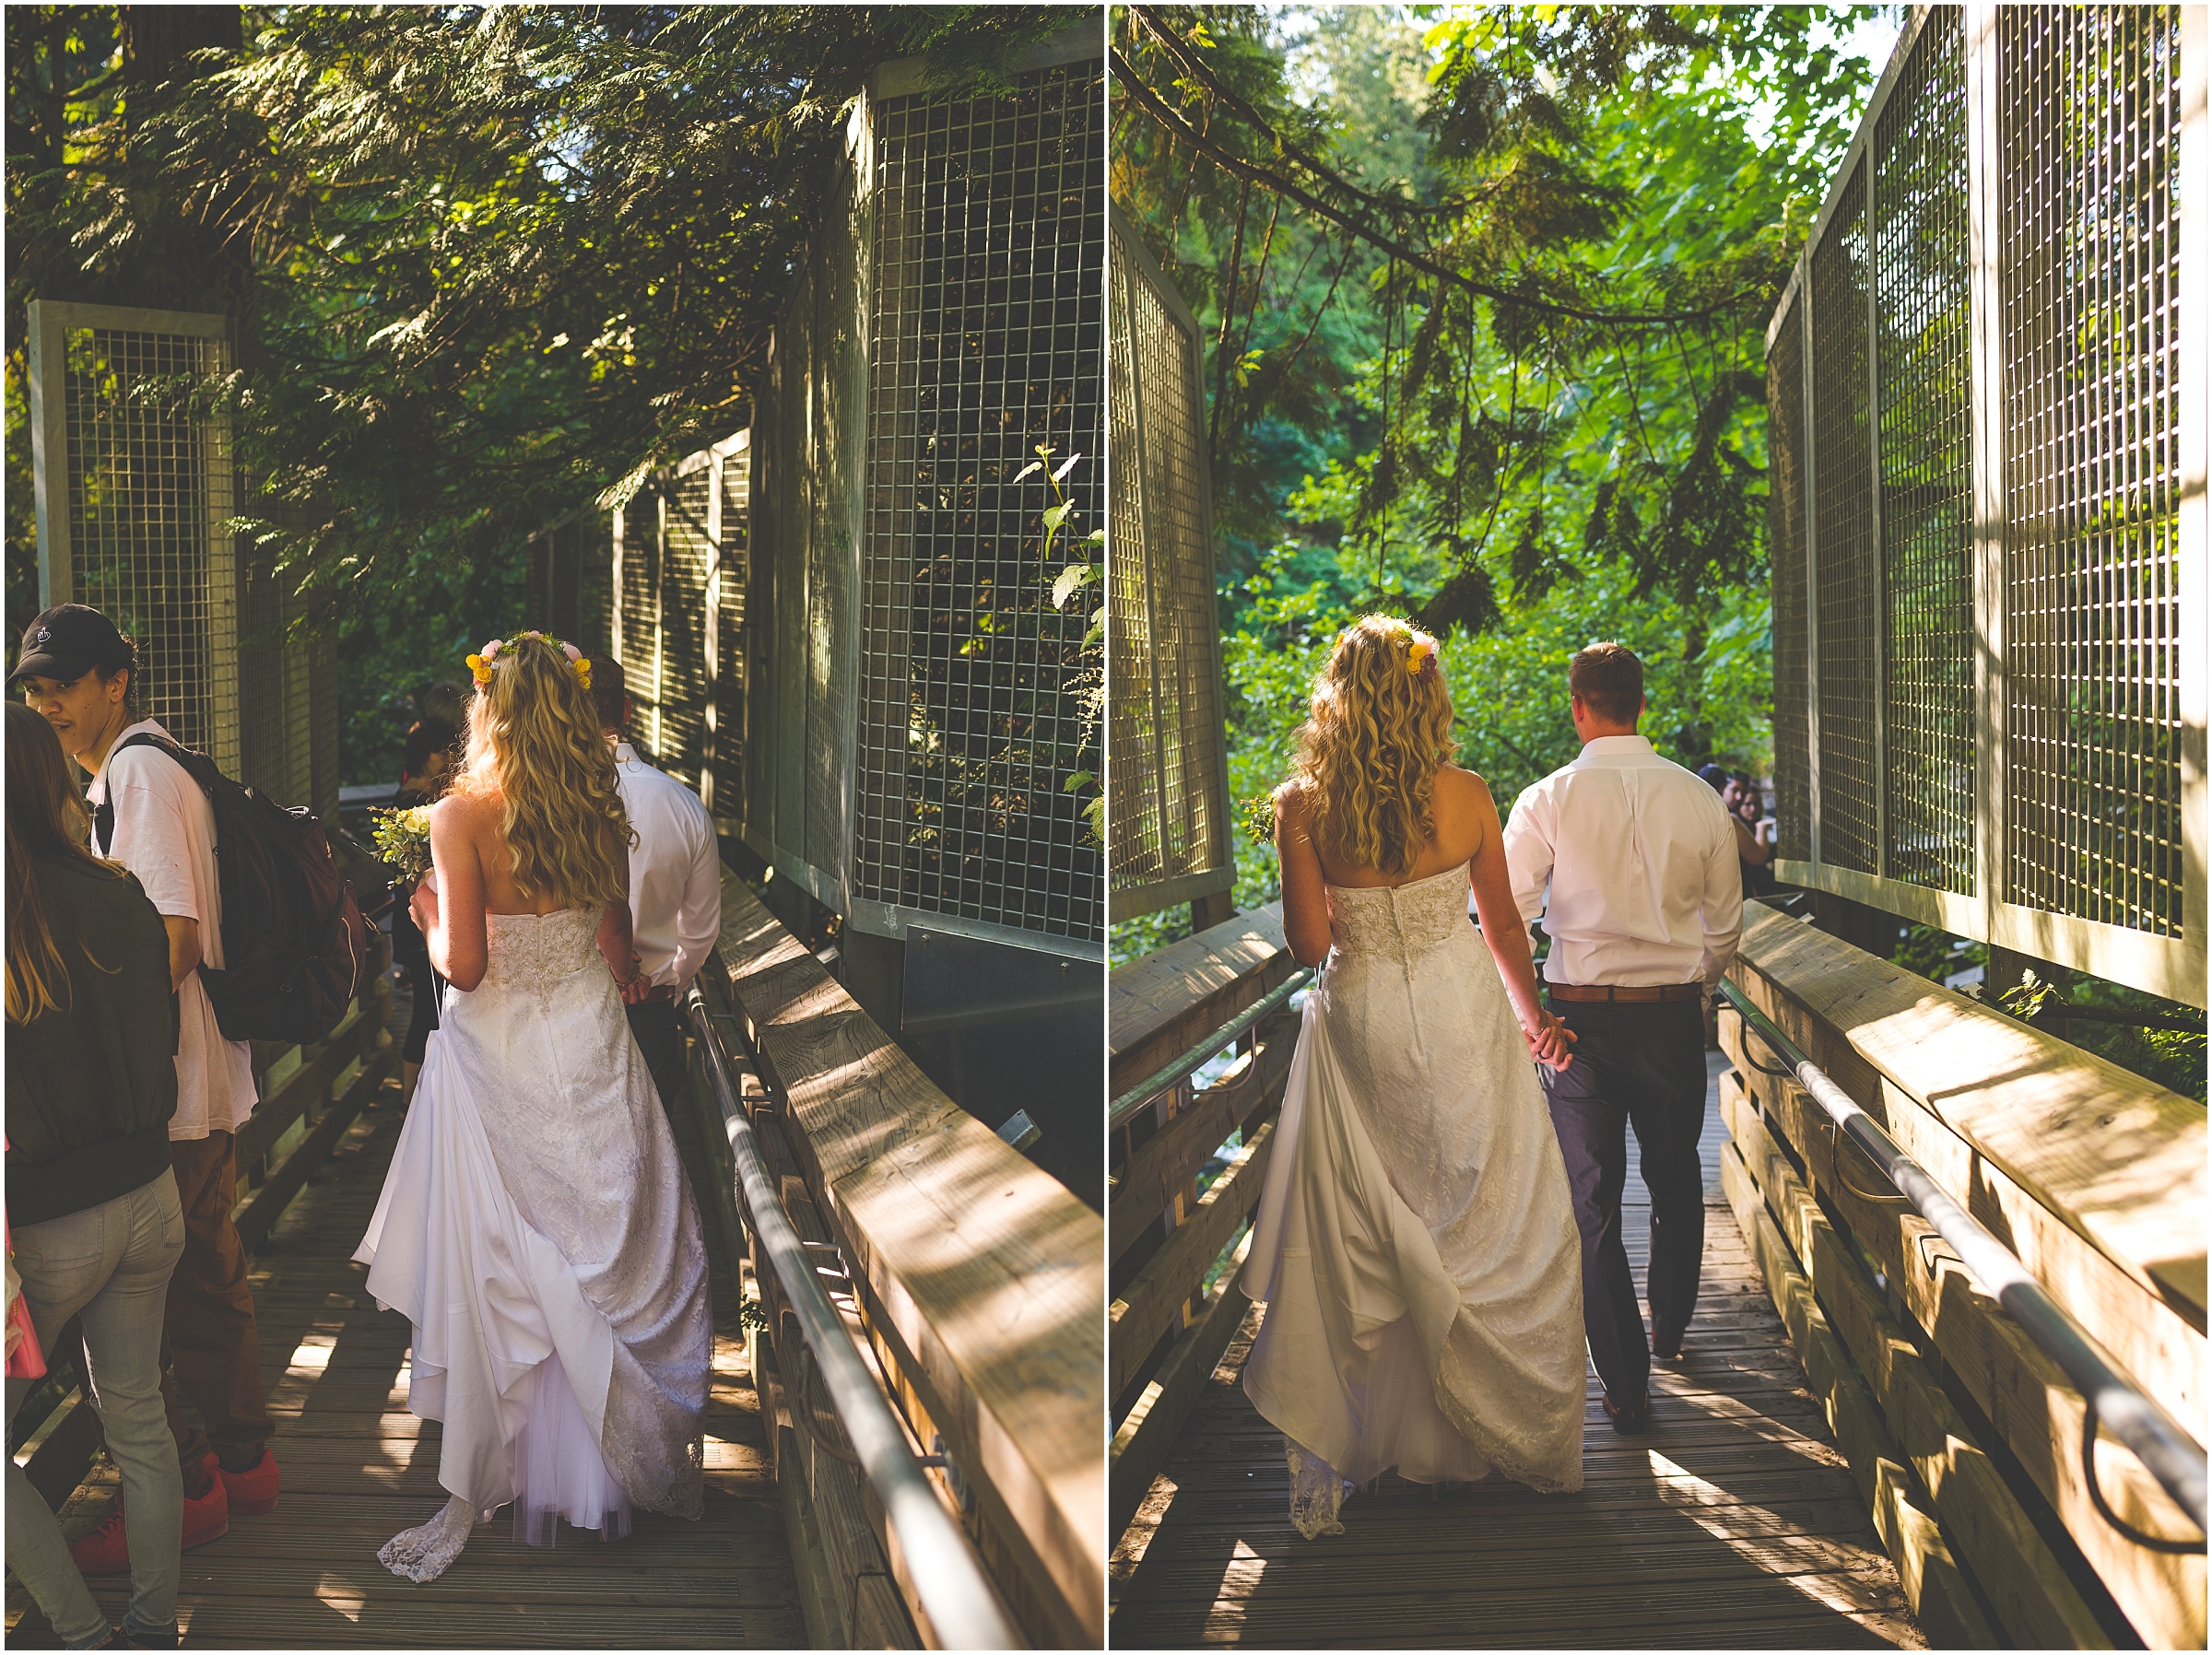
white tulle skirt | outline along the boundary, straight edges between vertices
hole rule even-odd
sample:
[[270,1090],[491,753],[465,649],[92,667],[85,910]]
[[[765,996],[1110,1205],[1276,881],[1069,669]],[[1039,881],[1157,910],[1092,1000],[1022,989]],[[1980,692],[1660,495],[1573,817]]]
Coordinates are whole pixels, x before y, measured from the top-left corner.
[[442,1424],[440,1484],[486,1517],[512,1504],[516,1538],[550,1546],[560,1519],[614,1538],[629,1532],[630,1506],[600,1448],[615,1343],[609,1324],[585,1301],[574,1273],[553,1242],[528,1225],[507,1192],[467,1086],[455,1084],[445,1043],[433,1037],[377,1211],[357,1257],[371,1263],[369,1288],[381,1304],[406,1314],[415,1329],[409,1395],[411,1412]]

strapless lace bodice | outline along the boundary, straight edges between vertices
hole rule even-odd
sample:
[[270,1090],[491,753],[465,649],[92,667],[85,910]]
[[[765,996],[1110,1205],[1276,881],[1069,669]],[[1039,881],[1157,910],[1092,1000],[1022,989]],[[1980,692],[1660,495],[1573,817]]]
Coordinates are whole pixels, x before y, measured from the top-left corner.
[[540,916],[487,913],[488,965],[481,987],[543,992],[553,984],[600,959],[595,945],[600,914],[572,908]]
[[1394,887],[1328,886],[1332,939],[1335,949],[1342,955],[1371,955],[1410,965],[1434,947],[1468,928],[1467,909],[1468,874],[1462,864]]

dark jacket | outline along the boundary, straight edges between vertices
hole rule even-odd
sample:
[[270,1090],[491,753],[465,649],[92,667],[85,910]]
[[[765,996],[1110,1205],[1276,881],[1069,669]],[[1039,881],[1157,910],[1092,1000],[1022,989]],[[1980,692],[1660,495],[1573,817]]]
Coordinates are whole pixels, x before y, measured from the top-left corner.
[[[170,1167],[168,1124],[176,1109],[179,1010],[170,981],[167,930],[137,879],[73,862],[49,864],[40,886],[70,987],[65,1006],[6,1030],[6,1197],[9,1223],[18,1228],[86,1210],[141,1187]],[[88,938],[100,965],[88,962],[75,938]]]

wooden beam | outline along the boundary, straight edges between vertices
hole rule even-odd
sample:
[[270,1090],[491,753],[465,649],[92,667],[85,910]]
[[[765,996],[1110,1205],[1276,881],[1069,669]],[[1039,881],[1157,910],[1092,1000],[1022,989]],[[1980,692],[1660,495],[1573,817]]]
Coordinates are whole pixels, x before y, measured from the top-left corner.
[[1107,1227],[1111,1257],[1117,1260],[1144,1229],[1160,1216],[1239,1123],[1274,1109],[1279,1103],[1296,1046],[1296,1023],[1271,1019],[1268,1037],[1263,1039],[1245,1075],[1199,1093],[1191,1107],[1137,1148],[1124,1166],[1111,1172]]
[[1935,1647],[1996,1647],[1997,1642],[1942,1535],[1938,1522],[1914,1491],[1901,1453],[1884,1425],[1878,1411],[1855,1377],[1793,1251],[1764,1204],[1761,1192],[1733,1142],[1721,1147],[1722,1180],[1728,1201],[1803,1363],[1810,1387],[1829,1418],[1917,1616]]
[[242,1244],[250,1251],[257,1250],[316,1168],[327,1158],[348,1128],[395,1066],[399,1049],[387,1031],[378,1028],[362,1072],[255,1193],[235,1222]]
[[1129,1284],[1110,1309],[1108,1396],[1118,1396],[1137,1375],[1163,1334],[1182,1324],[1183,1305],[1202,1283],[1205,1273],[1232,1238],[1238,1227],[1259,1200],[1277,1122],[1270,1120],[1254,1133],[1165,1244]]
[[885,1339],[975,1492],[981,1515],[1030,1588],[1006,1592],[1009,1602],[1050,1605],[1053,1624],[1027,1628],[1039,1641],[1099,1645],[1104,1637],[1103,1413],[1104,1227],[1099,1215],[945,1097],[738,879],[725,878],[719,951],[733,1002],[770,1086],[782,1090],[793,1151],[864,1292],[872,1332]]
[[1167,1462],[1186,1423],[1203,1397],[1206,1387],[1253,1305],[1238,1286],[1251,1241],[1249,1230],[1203,1310],[1184,1331],[1135,1406],[1118,1426],[1109,1449],[1109,1534],[1117,1538],[1134,1518],[1158,1473]]
[[2100,1648],[2112,1640],[1921,1357],[1768,1132],[1736,1074],[1723,1077],[1723,1105],[1735,1147],[1751,1171],[1837,1334],[1852,1356],[1898,1444],[1930,1496],[1950,1546],[1979,1583],[2010,1639],[2023,1648]]
[[[1880,1174],[1853,1147],[1840,1176],[1827,1117],[1791,1080],[1747,1074],[1771,1127],[1777,1125],[1802,1163],[1811,1187],[1840,1211],[1956,1376],[1988,1418],[2141,1636],[2155,1646],[2202,1647],[2206,1631],[2206,1559],[2203,1552],[2176,1555],[2150,1552],[2116,1533],[2096,1511],[2081,1476],[2082,1398],[1993,1298],[1983,1293],[1931,1226],[1912,1214],[1863,1198],[1882,1191]],[[2096,1450],[2099,1482],[2108,1502],[2124,1520],[2152,1534],[2196,1538],[2148,1472],[2117,1441],[2102,1437]]]
[[1110,1096],[1137,1084],[1277,986],[1297,968],[1282,936],[1279,903],[1245,914],[1112,970],[1108,982]]
[[1759,904],[1747,903],[1736,981],[1763,977],[1822,1032],[1805,1049],[1865,1108],[1880,1106],[1878,1086],[1863,1092],[1847,1066],[1833,1062],[1839,1046],[1933,1114],[2032,1198],[2128,1274],[2190,1307],[2201,1330],[2207,1307],[2204,1214],[2212,1196],[2205,1107]]

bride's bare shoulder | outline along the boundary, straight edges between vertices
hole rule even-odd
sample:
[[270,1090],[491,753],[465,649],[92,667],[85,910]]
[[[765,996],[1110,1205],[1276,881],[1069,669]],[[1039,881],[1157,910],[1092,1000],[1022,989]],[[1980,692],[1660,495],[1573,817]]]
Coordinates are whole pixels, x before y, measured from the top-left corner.
[[1440,767],[1437,773],[1436,787],[1439,794],[1454,801],[1472,804],[1489,798],[1489,790],[1484,779],[1477,772],[1448,763]]

